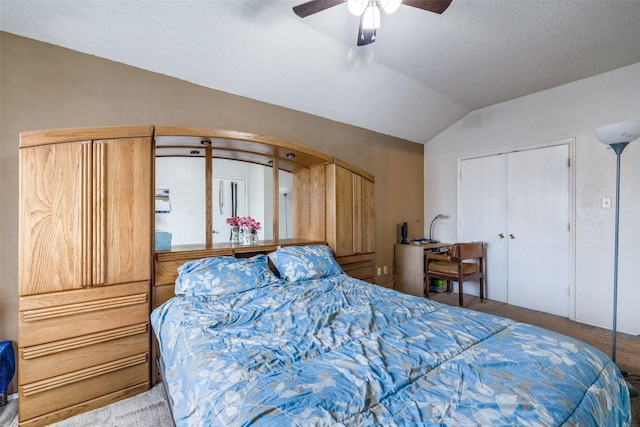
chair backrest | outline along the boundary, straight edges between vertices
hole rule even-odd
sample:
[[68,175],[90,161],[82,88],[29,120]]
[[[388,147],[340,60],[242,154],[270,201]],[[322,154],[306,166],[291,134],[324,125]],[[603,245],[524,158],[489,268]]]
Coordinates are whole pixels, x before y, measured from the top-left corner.
[[455,257],[458,257],[462,260],[482,258],[483,256],[483,242],[470,242],[466,243],[455,243],[452,247],[450,254]]

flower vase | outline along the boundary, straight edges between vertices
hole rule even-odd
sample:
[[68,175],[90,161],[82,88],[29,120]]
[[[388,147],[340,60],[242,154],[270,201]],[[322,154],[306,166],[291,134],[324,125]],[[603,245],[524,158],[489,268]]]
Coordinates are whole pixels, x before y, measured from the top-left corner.
[[240,227],[238,226],[232,226],[231,229],[231,235],[230,240],[232,244],[239,244],[240,242]]
[[242,245],[251,245],[253,244],[252,239],[252,233],[250,228],[248,227],[240,227],[239,238],[239,244]]

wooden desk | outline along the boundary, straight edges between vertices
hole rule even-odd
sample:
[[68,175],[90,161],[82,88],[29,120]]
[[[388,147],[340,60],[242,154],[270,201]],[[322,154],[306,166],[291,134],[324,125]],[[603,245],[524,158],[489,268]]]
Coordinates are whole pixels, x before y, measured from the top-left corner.
[[417,296],[424,296],[424,256],[425,252],[436,251],[446,251],[451,245],[451,243],[430,243],[417,245],[412,243],[410,244],[396,244],[394,252],[395,254],[395,275],[396,279],[394,289],[409,294]]

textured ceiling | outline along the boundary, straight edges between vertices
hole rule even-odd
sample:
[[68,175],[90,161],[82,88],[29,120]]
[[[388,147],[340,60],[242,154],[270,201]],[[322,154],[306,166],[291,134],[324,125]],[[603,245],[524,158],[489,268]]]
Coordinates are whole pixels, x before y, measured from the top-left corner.
[[358,21],[343,4],[301,20],[290,9],[304,0],[184,0],[180,1],[152,0],[129,1],[89,0],[0,0],[1,30],[190,81],[200,85],[332,119],[423,144],[473,110],[598,74],[640,61],[640,0],[553,0],[455,0],[442,16],[404,5],[394,15],[383,15],[377,41],[365,47],[356,47]]

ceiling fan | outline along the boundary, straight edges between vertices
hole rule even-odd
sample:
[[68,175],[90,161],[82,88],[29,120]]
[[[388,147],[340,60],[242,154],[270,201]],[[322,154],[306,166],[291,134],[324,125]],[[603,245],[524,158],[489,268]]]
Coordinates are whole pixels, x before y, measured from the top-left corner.
[[360,16],[360,22],[358,34],[357,45],[360,46],[366,45],[374,42],[376,38],[376,32],[380,25],[380,6],[387,15],[395,12],[401,4],[421,9],[438,14],[442,14],[448,7],[452,0],[312,0],[293,7],[294,13],[300,17],[303,18],[322,11],[334,6],[347,2],[349,10],[353,15]]

